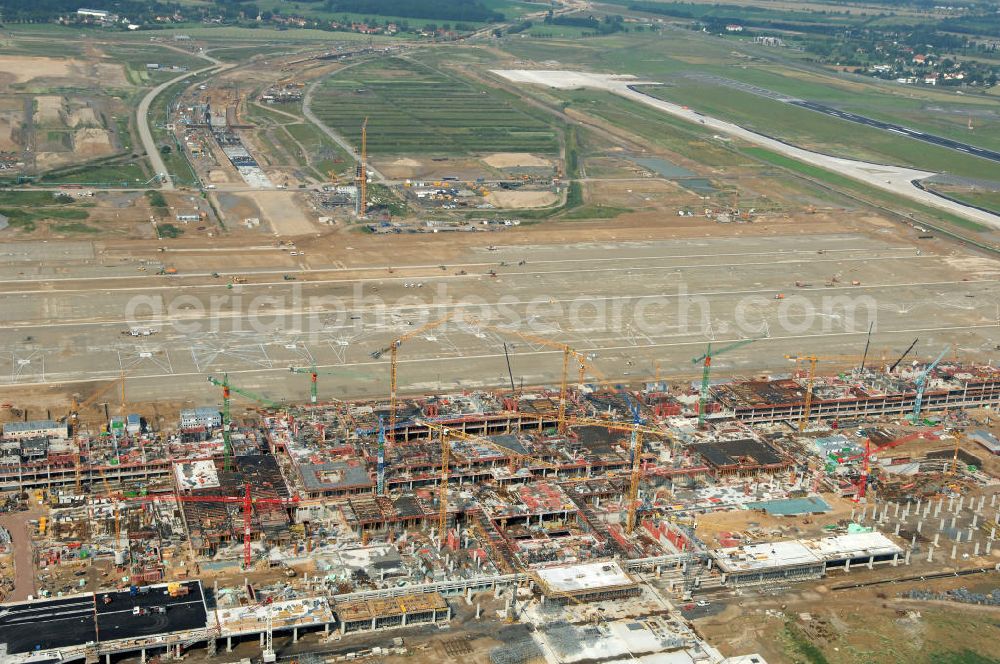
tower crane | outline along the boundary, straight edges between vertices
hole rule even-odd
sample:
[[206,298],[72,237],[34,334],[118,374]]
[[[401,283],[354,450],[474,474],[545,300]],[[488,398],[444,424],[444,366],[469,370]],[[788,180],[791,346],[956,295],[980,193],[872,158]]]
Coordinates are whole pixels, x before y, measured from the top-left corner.
[[706,411],[709,393],[709,382],[712,357],[728,352],[755,342],[757,339],[743,339],[718,349],[713,352],[711,343],[709,343],[704,354],[691,360],[692,364],[703,363],[703,371],[699,405],[698,420],[698,428],[704,428]]
[[318,370],[314,360],[309,368],[290,366],[288,371],[298,374],[309,374],[311,379],[310,394],[310,403],[315,406],[318,401],[318,375],[324,375],[355,376],[353,377],[363,376],[360,373],[347,370],[326,370],[322,371]]
[[563,359],[560,384],[560,390],[558,416],[558,433],[565,433],[566,427],[566,414],[568,387],[568,372],[571,357],[575,358],[579,365],[579,383],[583,383],[587,368],[600,380],[605,380],[604,376],[589,362],[584,354],[573,349],[570,345],[535,335],[484,324],[477,320],[473,319],[468,321],[476,326],[486,328],[501,334],[512,334],[526,341],[561,350],[563,354]]
[[440,326],[449,321],[454,314],[450,313],[439,319],[431,322],[395,339],[386,347],[375,351],[370,354],[373,359],[380,359],[386,352],[390,352],[390,388],[389,392],[390,400],[389,426],[388,430],[390,438],[390,442],[394,442],[395,436],[397,400],[397,372],[398,350],[401,344],[419,334]]
[[941,352],[933,362],[929,365],[926,368],[916,380],[916,384],[917,390],[912,414],[910,418],[912,422],[916,423],[919,419],[927,380],[931,372],[940,362],[951,347],[949,343]]
[[244,487],[244,496],[204,495],[150,495],[125,498],[130,501],[147,502],[175,499],[180,502],[208,502],[232,504],[242,505],[243,517],[244,567],[248,570],[251,564],[252,514],[254,506],[270,506],[293,507],[299,503],[299,496],[288,498],[253,498],[251,492],[251,485],[248,481]]
[[379,420],[377,459],[377,495],[385,495],[385,432],[384,421],[380,415]]
[[944,428],[940,426],[927,430],[913,433],[896,439],[872,449],[870,438],[865,438],[865,451],[842,459],[838,459],[838,463],[844,463],[859,459],[863,459],[861,476],[857,486],[858,490],[855,502],[858,502],[865,497],[871,470],[871,459],[881,452],[924,437],[929,434],[936,432]]
[[232,391],[236,393],[271,408],[281,408],[281,405],[266,398],[244,389],[232,386],[229,382],[228,373],[225,373],[221,381],[211,376],[207,378],[208,382],[223,389],[223,413],[224,465],[224,470],[228,471],[232,470],[232,459],[233,455],[231,433],[231,413],[230,404]]
[[367,168],[367,127],[368,117],[366,116],[362,122],[361,131],[361,147],[359,163],[358,162],[356,178],[358,190],[358,217],[365,217],[367,213],[367,181],[368,177]]
[[807,377],[807,383],[804,404],[798,427],[799,432],[804,431],[810,416],[814,391],[816,368],[817,363],[822,360],[854,360],[859,359],[853,356],[821,356],[809,355],[801,356],[785,355],[785,358],[796,362],[800,361],[809,362],[809,367]]
[[632,413],[633,421],[630,445],[631,465],[626,526],[626,531],[629,535],[634,532],[636,521],[639,485],[641,476],[641,464],[642,434],[640,427],[643,421],[641,415],[639,404],[632,399],[627,397],[629,407]]
[[888,368],[887,373],[892,373],[900,363],[912,350],[915,346],[919,340],[919,338],[915,338],[913,342],[910,345],[896,361]]
[[446,531],[447,519],[447,504],[450,474],[451,439],[456,438],[487,445],[510,457],[525,460],[529,460],[551,468],[558,469],[558,465],[529,455],[518,453],[494,442],[488,438],[470,435],[443,425],[423,420],[417,422],[427,427],[429,431],[438,431],[441,447],[441,470],[439,492],[439,535],[443,544]]

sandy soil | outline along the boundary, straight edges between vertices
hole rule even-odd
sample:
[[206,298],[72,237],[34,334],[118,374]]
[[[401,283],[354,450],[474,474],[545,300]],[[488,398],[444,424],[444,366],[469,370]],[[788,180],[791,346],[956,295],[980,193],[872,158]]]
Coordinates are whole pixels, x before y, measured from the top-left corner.
[[220,169],[211,169],[208,174],[209,182],[218,184],[231,182],[227,175],[226,172]]
[[68,121],[69,126],[74,127],[98,127],[102,125],[92,107],[83,107],[73,111],[69,116]]
[[35,78],[46,77],[66,77],[71,75],[75,66],[82,66],[84,63],[75,60],[25,56],[5,55],[0,57],[0,71],[13,76],[16,83],[21,83],[29,81]]
[[499,169],[517,167],[548,167],[552,165],[550,161],[528,153],[494,153],[482,159],[487,165]]
[[258,191],[242,195],[254,201],[261,212],[262,221],[269,222],[274,232],[282,236],[311,234],[316,232],[318,228],[305,213],[301,206],[302,202],[294,192],[280,191]]
[[555,204],[558,200],[558,195],[549,191],[496,191],[488,194],[485,199],[498,208],[522,209],[526,208],[545,207]]
[[74,152],[77,156],[86,157],[92,157],[111,153],[113,149],[109,133],[105,129],[89,128],[84,128],[76,131],[73,136]]
[[39,125],[53,125],[64,126],[66,123],[64,106],[66,101],[65,97],[54,95],[40,95],[35,98],[36,111],[34,117],[34,122]]

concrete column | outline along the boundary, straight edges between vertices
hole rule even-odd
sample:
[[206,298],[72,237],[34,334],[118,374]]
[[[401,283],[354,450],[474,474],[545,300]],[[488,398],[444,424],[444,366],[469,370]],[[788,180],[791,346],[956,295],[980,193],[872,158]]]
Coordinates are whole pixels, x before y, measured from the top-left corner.
[[922,506],[922,499],[918,499],[918,501],[916,507],[915,512],[919,512]]
[[918,520],[916,527],[916,532],[919,533],[922,531],[922,526],[923,522],[922,520]]
[[916,548],[916,543],[917,537],[915,533],[911,538],[911,542],[910,547],[912,548]]
[[942,499],[938,501],[935,507],[934,515],[938,517],[940,513],[942,508],[943,502],[943,497]]
[[960,496],[957,508],[956,509],[956,513],[961,511],[963,509],[965,502],[965,496]]
[[265,646],[265,632],[261,632],[259,635],[259,643],[262,648]]
[[991,555],[991,551],[993,542],[992,540],[988,540],[985,547],[984,555],[988,556]]
[[974,544],[973,556],[978,556],[979,554],[980,546],[980,542],[976,541]]
[[897,553],[893,555],[892,564],[893,568],[898,566],[899,558],[899,554]]
[[850,517],[850,521],[855,521],[855,514],[856,508],[852,508],[851,514]]
[[971,526],[968,531],[968,535],[967,540],[971,541],[973,537],[974,531],[974,530]]
[[982,510],[985,504],[985,496],[981,496],[980,499],[979,504],[976,510],[978,512]]
[[996,528],[994,525],[991,529],[990,538],[991,540],[996,538]]
[[956,527],[957,517],[952,517],[950,524],[950,528],[954,529]]
[[992,494],[990,497],[990,505],[991,507],[996,505],[996,502],[997,494]]
[[933,562],[933,547],[932,547],[928,549],[928,553],[927,562],[929,563]]
[[905,553],[904,564],[908,566],[910,563],[911,554],[911,550],[907,549]]
[[974,514],[972,518],[972,520],[970,524],[970,528],[976,528],[976,527],[978,523],[978,514]]
[[342,636],[346,633],[346,623],[341,619],[339,630]]
[[105,659],[106,663],[107,664],[111,664],[111,655],[110,653],[106,653]]
[[962,535],[961,531],[957,531],[956,533],[955,542],[959,544],[962,540]]
[[376,627],[376,618],[372,618],[371,625],[372,632],[373,631],[375,631]]
[[933,546],[938,546],[940,534],[939,533],[935,533],[933,542]]
[[868,563],[867,565],[869,570],[873,569],[874,563],[874,555],[870,555]]
[[[297,643],[298,639],[298,627],[296,626],[294,627],[293,628],[293,643]],[[404,613],[404,617],[405,619],[405,615]],[[405,620],[404,623],[405,625]]]
[[939,531],[943,531],[943,530],[945,526],[945,518],[942,518],[940,522],[939,529]]
[[146,664],[146,649],[142,648],[140,652],[140,664]]
[[477,620],[480,619],[481,615],[481,606],[478,602],[476,605],[476,612],[475,617]]
[[898,536],[900,531],[901,524],[897,520],[894,531],[894,535]]
[[226,651],[228,652],[232,652],[232,637],[228,635],[227,640],[227,646]]
[[330,625],[329,623],[325,623],[324,626],[324,634],[329,634],[330,630]]
[[951,558],[954,559],[957,557],[957,544],[954,544],[952,550],[951,554]]
[[844,566],[845,572],[846,573],[848,573],[850,570],[850,566],[851,562],[849,558],[845,563],[845,568]]
[[894,502],[893,504],[894,506],[894,516],[897,517],[899,516],[899,504]]

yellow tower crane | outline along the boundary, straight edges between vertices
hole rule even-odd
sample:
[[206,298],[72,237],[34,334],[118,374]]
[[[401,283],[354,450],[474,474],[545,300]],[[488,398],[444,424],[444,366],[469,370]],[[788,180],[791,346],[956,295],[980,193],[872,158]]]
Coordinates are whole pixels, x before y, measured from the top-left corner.
[[419,334],[440,326],[450,320],[453,314],[449,313],[444,317],[426,324],[410,332],[395,339],[386,347],[370,353],[372,358],[378,359],[388,352],[390,353],[390,387],[389,391],[390,403],[389,424],[387,435],[389,442],[394,442],[395,436],[397,400],[397,371],[398,349],[401,344]]
[[361,128],[361,144],[360,159],[358,167],[358,217],[365,217],[367,213],[367,181],[368,177],[367,166],[367,127],[368,117],[366,116],[363,121]]
[[798,361],[809,362],[805,400],[798,428],[800,432],[804,431],[810,416],[812,403],[817,363],[820,361],[842,361],[849,360],[853,363],[861,358],[854,356],[843,356],[787,355],[784,357],[797,363]]
[[560,350],[563,354],[558,411],[558,433],[565,433],[566,425],[566,414],[568,387],[568,375],[570,359],[574,358],[578,363],[579,375],[579,381],[582,385],[588,369],[599,381],[606,381],[605,377],[589,362],[585,354],[575,350],[568,344],[535,335],[485,324],[475,319],[465,319],[469,324],[496,332],[500,334],[510,334],[531,343],[535,343]]

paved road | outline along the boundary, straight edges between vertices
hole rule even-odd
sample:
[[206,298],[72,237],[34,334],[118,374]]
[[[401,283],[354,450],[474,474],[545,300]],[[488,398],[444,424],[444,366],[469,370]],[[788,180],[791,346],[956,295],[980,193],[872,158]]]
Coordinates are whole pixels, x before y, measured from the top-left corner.
[[802,100],[791,100],[787,103],[848,121],[888,131],[928,143],[962,152],[996,162],[1000,162],[1000,152],[983,148],[935,135],[911,129],[904,126],[881,121],[813,102]]
[[[316,125],[319,129],[348,153],[356,162],[360,162],[360,157],[355,151],[355,146],[338,133],[326,125],[312,112],[311,108],[312,96],[317,86],[321,83],[322,79],[313,83],[308,87],[303,99],[303,112],[307,120]],[[386,178],[378,171],[373,167],[370,162],[365,166],[369,172],[373,175],[376,181],[385,182]],[[363,61],[359,61],[340,70],[338,72],[358,64]]]
[[140,102],[137,111],[137,123],[140,139],[156,173],[161,175],[161,188],[169,190],[174,189],[174,183],[159,152],[150,127],[148,115],[151,104],[163,91],[172,85],[187,78],[224,66],[222,62],[203,53],[198,53],[199,57],[209,61],[211,65],[182,75],[169,80],[152,89]]

